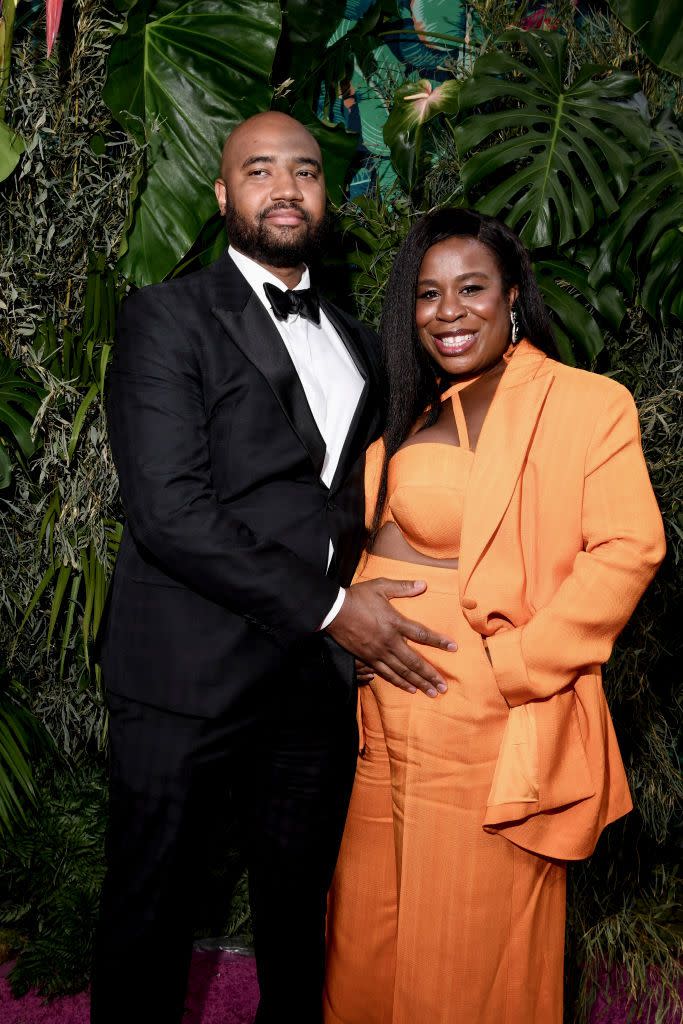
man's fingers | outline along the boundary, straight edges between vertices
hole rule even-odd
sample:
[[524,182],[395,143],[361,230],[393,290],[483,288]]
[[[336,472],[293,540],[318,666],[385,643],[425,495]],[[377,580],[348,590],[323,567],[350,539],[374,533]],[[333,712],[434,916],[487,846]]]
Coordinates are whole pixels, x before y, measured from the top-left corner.
[[424,592],[427,588],[426,582],[422,580],[395,580],[384,578],[380,578],[376,582],[380,584],[383,595],[388,599],[416,596]]
[[400,615],[399,627],[403,635],[414,642],[424,645],[453,652],[457,651],[457,643],[451,639],[436,633],[426,627],[422,624],[408,619]]
[[412,652],[406,647],[404,652],[397,654],[392,653],[384,658],[385,662],[390,668],[394,674],[410,685],[420,690],[428,696],[432,698],[436,697],[439,692],[443,693],[447,691],[447,685],[435,669]]
[[391,669],[385,662],[379,662],[376,667],[378,672],[382,678],[396,687],[412,694],[417,693],[417,688]]

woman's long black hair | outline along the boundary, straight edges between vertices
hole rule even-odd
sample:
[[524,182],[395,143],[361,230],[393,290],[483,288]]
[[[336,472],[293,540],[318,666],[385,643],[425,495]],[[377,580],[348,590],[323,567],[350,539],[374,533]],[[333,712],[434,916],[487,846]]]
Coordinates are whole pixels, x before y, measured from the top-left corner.
[[379,330],[387,393],[384,439],[386,450],[375,511],[370,533],[371,541],[376,536],[386,502],[388,462],[406,439],[416,421],[425,409],[429,410],[425,426],[433,424],[438,416],[441,392],[448,384],[419,341],[415,313],[417,282],[423,259],[431,246],[454,236],[476,239],[488,248],[494,257],[501,273],[503,294],[516,285],[519,293],[514,305],[521,335],[552,356],[556,351],[550,319],[532,269],[528,252],[515,233],[497,219],[464,208],[444,208],[425,215],[412,227],[396,257],[386,288]]

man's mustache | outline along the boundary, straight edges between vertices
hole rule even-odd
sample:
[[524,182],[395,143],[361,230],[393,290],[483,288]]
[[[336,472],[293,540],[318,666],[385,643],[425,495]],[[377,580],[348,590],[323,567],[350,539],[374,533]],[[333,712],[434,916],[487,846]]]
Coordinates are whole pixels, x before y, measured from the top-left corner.
[[306,223],[310,223],[311,219],[310,213],[302,207],[295,204],[281,202],[272,205],[260,212],[259,217],[260,220],[264,220],[273,212],[277,211],[292,210],[298,213]]

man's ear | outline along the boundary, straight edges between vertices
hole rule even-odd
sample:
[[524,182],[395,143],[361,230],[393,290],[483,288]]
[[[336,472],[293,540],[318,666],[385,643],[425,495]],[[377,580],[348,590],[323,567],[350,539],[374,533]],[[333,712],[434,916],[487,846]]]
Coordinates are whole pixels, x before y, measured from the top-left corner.
[[224,180],[220,178],[215,180],[214,189],[216,198],[221,215],[225,216],[227,204],[227,188]]

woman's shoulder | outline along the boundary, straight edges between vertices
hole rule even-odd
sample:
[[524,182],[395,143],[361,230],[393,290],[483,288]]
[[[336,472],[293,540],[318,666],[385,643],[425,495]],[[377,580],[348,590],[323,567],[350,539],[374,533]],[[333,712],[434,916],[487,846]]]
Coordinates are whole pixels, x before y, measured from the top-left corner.
[[580,404],[593,406],[634,405],[634,399],[629,389],[615,378],[596,372],[565,364],[551,357],[547,357],[547,369],[552,371],[558,386],[565,392],[571,392]]

